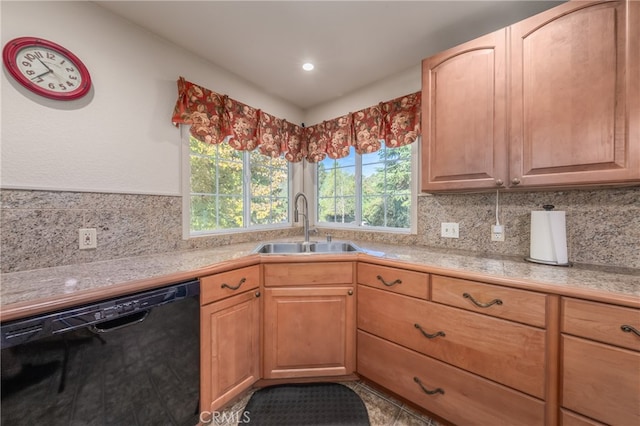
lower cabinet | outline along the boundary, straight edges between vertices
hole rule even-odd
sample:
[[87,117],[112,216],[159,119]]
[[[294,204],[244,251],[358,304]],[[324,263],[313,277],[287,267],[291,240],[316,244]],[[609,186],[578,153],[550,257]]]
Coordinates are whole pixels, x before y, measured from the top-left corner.
[[[213,411],[225,405],[260,379],[260,295],[256,268],[254,273],[246,274],[249,290],[233,296],[201,306],[200,321],[201,359],[200,412]],[[202,279],[201,284],[201,296],[204,301],[209,292],[207,279]],[[222,285],[215,285],[216,289]]]
[[271,288],[265,289],[264,312],[264,379],[333,376],[351,375],[355,370],[355,303],[354,286],[319,286]]
[[562,366],[561,399],[563,424],[598,424],[589,418],[606,424],[617,425],[640,425],[640,310],[631,308],[564,297],[562,303],[563,308],[561,346]]
[[542,401],[462,370],[391,342],[359,330],[357,335],[358,351],[358,373],[433,413],[442,417],[455,424],[466,425],[544,425],[545,405]]

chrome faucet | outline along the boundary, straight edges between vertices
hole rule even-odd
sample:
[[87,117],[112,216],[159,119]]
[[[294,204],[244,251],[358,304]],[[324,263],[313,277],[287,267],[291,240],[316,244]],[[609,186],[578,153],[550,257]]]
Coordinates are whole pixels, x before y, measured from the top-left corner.
[[[299,215],[304,216],[304,242],[309,244],[309,230],[308,207],[308,201],[306,197],[303,192],[299,192],[295,195],[294,204],[295,208],[294,213],[294,220],[296,223],[299,222]],[[298,201],[301,196],[304,202],[304,213],[299,213],[298,205]]]

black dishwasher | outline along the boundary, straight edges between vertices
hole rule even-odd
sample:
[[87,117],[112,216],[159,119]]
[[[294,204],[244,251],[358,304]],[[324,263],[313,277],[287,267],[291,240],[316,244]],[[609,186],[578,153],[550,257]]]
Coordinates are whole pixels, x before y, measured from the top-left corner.
[[[191,280],[160,288],[1,324],[1,334],[3,374],[1,389],[1,424],[5,425],[195,425],[198,421],[199,376],[199,281]],[[18,374],[5,376],[6,365],[22,366]]]

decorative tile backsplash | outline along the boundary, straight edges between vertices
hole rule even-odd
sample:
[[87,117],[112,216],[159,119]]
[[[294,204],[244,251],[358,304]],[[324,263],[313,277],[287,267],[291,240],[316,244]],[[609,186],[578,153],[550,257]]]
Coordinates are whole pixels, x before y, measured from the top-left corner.
[[[1,190],[0,228],[1,273],[180,250],[212,247],[235,243],[301,235],[300,227],[279,230],[229,234],[183,240],[181,226],[181,197],[145,195],[15,190]],[[506,242],[490,242],[490,227],[495,221],[495,193],[422,195],[418,199],[418,235],[321,229],[321,234],[330,233],[337,239],[353,239],[397,244],[453,248],[483,253],[522,256],[529,255],[530,210],[539,210],[543,204],[553,204],[556,210],[566,210],[568,249],[570,262],[640,268],[640,187],[616,189],[500,193],[500,220],[505,226]],[[78,250],[78,228],[97,228],[98,248],[93,250]],[[440,238],[440,222],[458,222],[460,227],[460,239]]]

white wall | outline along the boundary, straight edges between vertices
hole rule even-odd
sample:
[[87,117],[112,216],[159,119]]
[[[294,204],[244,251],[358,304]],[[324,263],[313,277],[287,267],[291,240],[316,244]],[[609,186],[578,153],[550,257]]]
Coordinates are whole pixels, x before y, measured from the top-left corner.
[[53,41],[71,50],[85,63],[91,73],[93,88],[88,96],[80,100],[67,102],[53,101],[33,94],[18,84],[3,70],[1,86],[2,112],[0,185],[5,188],[88,191],[180,195],[180,134],[169,122],[177,96],[176,80],[179,76],[290,121],[298,123],[303,121],[303,110],[263,92],[237,77],[185,51],[90,2],[21,2],[1,1],[2,46],[14,37],[35,36]]
[[305,125],[310,126],[326,120],[331,119],[372,106],[376,105],[380,102],[388,101],[404,95],[416,92],[421,90],[421,64],[416,64],[416,66],[399,73],[386,78],[352,93],[330,102],[308,109],[304,116],[304,121]]

